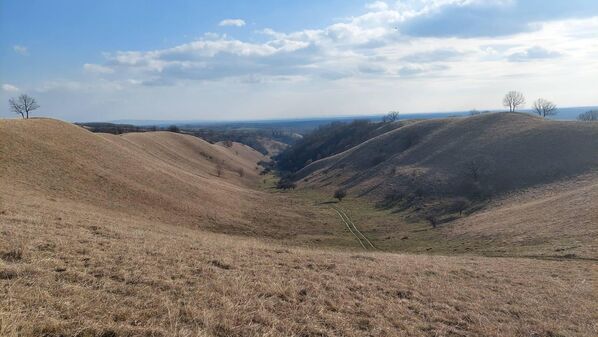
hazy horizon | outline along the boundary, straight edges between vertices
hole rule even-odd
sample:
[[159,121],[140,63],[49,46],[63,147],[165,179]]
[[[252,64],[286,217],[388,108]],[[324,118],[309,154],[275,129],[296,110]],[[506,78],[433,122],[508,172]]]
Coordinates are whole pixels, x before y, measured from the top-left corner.
[[[390,110],[399,110],[403,113],[444,112],[499,109],[503,94],[511,89],[525,93],[529,107],[535,98],[544,97],[563,107],[597,106],[593,82],[598,76],[598,2],[586,0],[560,2],[501,0],[381,1],[306,1],[280,4],[272,1],[214,3],[207,1],[188,2],[106,1],[90,3],[62,0],[49,2],[25,1],[2,1],[0,10],[0,117],[15,117],[8,109],[8,98],[24,92],[36,97],[42,107],[34,115],[77,121],[144,120],[258,120],[383,114]],[[27,12],[27,22],[12,14]]]

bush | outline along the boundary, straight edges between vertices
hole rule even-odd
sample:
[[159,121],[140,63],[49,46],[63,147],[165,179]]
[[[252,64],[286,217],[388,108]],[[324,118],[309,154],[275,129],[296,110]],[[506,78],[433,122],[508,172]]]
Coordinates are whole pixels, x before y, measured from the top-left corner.
[[347,194],[347,193],[344,189],[340,189],[336,191],[335,192],[333,196],[333,197],[339,200],[340,203],[344,197],[345,198]]
[[424,218],[433,226],[431,227],[436,228],[439,222],[439,219],[434,215],[428,215]]
[[278,182],[276,186],[277,189],[287,190],[290,189],[294,189],[296,188],[296,184],[291,180],[287,178],[281,178]]
[[463,211],[465,211],[470,205],[470,201],[465,198],[456,198],[453,202],[451,206],[451,211],[455,212],[459,212],[459,215],[462,215]]
[[176,125],[173,125],[169,126],[167,130],[170,132],[179,133],[180,131],[180,130]]

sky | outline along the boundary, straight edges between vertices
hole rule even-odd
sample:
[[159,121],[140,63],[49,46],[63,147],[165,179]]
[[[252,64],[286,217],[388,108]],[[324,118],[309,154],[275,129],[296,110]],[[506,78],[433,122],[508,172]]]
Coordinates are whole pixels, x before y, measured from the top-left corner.
[[8,98],[26,93],[36,98],[41,107],[35,114],[72,121],[149,120],[233,120],[381,114],[394,109],[406,113],[500,109],[503,95],[512,89],[525,93],[528,105],[541,96],[561,106],[598,106],[598,0],[405,0],[399,1],[309,0],[293,1],[255,0],[251,1],[155,0],[0,0],[0,103],[0,118],[15,117],[8,109]]

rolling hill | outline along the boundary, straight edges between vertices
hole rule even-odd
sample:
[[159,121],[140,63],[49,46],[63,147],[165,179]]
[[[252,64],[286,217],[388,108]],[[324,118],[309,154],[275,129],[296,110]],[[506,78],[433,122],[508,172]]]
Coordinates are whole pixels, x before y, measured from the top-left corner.
[[[0,120],[0,336],[75,336],[104,337],[127,336],[349,336],[593,336],[598,332],[595,284],[596,264],[582,259],[553,261],[541,259],[397,254],[389,252],[361,250],[328,204],[297,197],[296,192],[273,192],[267,188],[268,177],[260,176],[255,166],[264,156],[242,145],[211,144],[194,137],[169,132],[154,132],[120,135],[94,134],[82,128],[54,119]],[[521,200],[531,200],[541,194],[545,203],[590,208],[595,204],[579,199],[586,193],[596,193],[592,177],[588,186],[582,179],[565,186],[547,185],[521,193]],[[520,204],[510,199],[492,205],[502,213],[477,213],[457,228],[441,227],[443,235],[478,237],[493,228],[480,230],[472,223],[503,220],[505,213],[526,214],[531,204]],[[544,198],[553,190],[559,195],[553,200]],[[520,226],[527,218],[504,225]],[[594,221],[576,216],[575,221]],[[348,156],[354,148],[337,156]],[[540,223],[554,214],[547,213]]]
[[[168,132],[151,132],[117,135],[92,133],[78,126],[50,119],[2,120],[0,124],[0,185],[3,192],[0,201],[5,205],[10,201],[33,199],[41,207],[49,204],[58,209],[74,206],[84,209],[91,208],[105,213],[110,212],[119,216],[146,219],[175,225],[220,232],[263,237],[294,237],[300,234],[323,233],[322,224],[326,219],[303,215],[312,211],[308,205],[295,212],[293,204],[284,198],[273,198],[270,194],[258,189],[262,180],[257,163],[266,157],[247,146],[237,143],[227,146],[223,143],[211,144],[196,137]],[[222,171],[218,177],[218,166]],[[298,224],[286,226],[289,222]]]
[[387,205],[392,206],[406,202],[410,205],[417,204],[420,208],[425,202],[464,197],[476,202],[529,187],[557,181],[595,170],[598,165],[598,124],[592,123],[547,121],[527,114],[493,113],[470,117],[428,120],[410,123],[372,138],[343,152],[314,162],[299,171],[295,176],[306,186],[330,189],[344,188],[354,195],[367,196],[374,200],[385,200]]

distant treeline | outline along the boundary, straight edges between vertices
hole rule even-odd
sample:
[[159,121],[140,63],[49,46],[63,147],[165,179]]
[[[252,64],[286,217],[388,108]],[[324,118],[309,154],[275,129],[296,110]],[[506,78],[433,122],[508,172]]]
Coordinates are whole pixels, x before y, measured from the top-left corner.
[[138,126],[127,124],[121,124],[98,122],[93,122],[89,123],[74,123],[87,129],[92,132],[98,133],[121,134],[135,132],[143,132],[163,130],[167,130],[169,128],[162,127],[162,128],[155,126]]
[[191,134],[212,143],[223,141],[231,141],[240,143],[251,147],[262,154],[266,154],[269,152],[263,144],[263,139],[272,139],[287,144],[294,143],[295,139],[291,133],[285,131],[274,129],[232,129],[210,128],[198,128],[196,129],[184,129],[185,133]]

